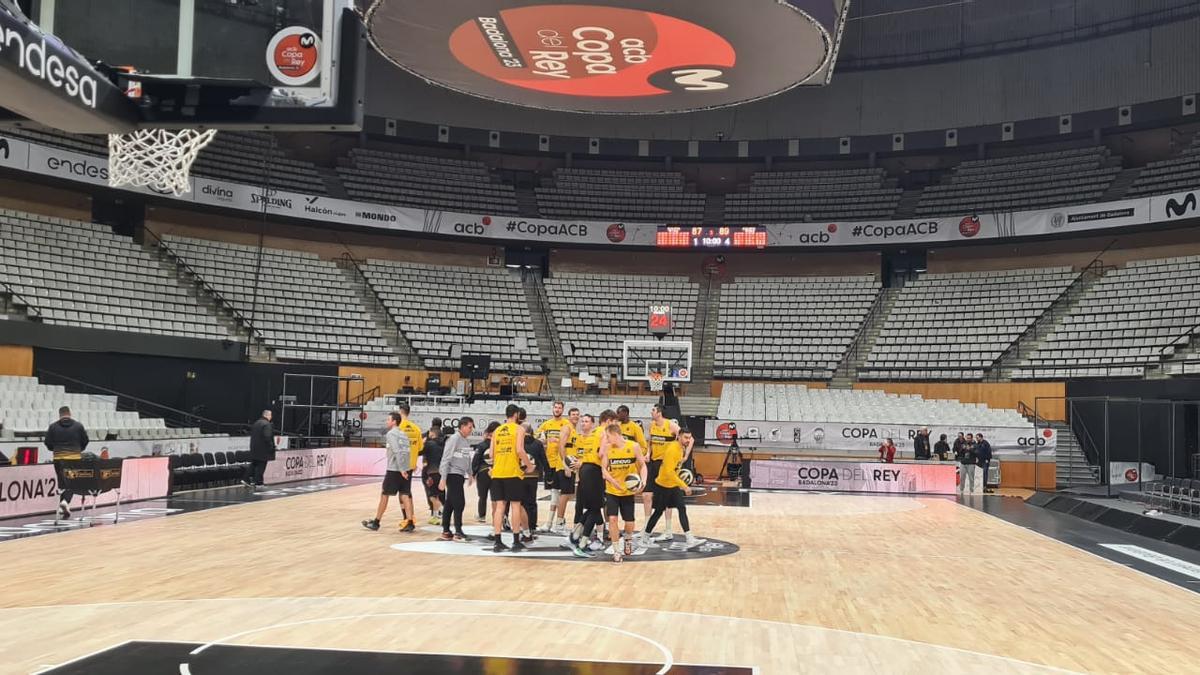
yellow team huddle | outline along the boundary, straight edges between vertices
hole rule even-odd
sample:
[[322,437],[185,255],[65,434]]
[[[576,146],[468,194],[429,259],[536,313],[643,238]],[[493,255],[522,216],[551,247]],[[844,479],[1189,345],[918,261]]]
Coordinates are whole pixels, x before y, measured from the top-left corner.
[[[568,417],[563,417],[563,402],[553,403],[552,418],[542,423],[533,434],[544,440],[549,470],[544,482],[551,491],[550,532],[568,534],[571,552],[580,557],[590,557],[598,542],[589,542],[595,528],[607,519],[611,555],[616,563],[634,552],[634,508],[636,496],[642,494],[647,523],[638,546],[646,545],[659,518],[667,513],[667,532],[652,541],[673,541],[669,511],[677,510],[684,533],[686,549],[703,542],[690,534],[683,497],[690,492],[690,471],[680,471],[694,444],[690,432],[681,429],[677,423],[664,417],[661,405],[653,408],[649,443],[639,423],[629,419],[627,406],[601,413],[598,425],[593,417],[573,408]],[[518,520],[529,523],[519,503],[537,487],[526,484],[533,461],[525,451],[525,433],[519,422],[524,411],[510,405],[506,422],[494,430],[491,442],[494,551],[524,551]],[[509,514],[514,535],[511,549],[501,542],[502,514]],[[573,528],[566,528],[565,511],[571,494],[577,495]]]

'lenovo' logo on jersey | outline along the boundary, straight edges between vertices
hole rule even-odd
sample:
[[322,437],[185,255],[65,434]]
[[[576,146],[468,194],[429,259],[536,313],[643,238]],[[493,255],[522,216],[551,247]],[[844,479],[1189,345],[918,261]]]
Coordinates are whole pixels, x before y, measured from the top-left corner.
[[1176,217],[1181,217],[1190,211],[1195,211],[1197,208],[1197,197],[1195,192],[1188,194],[1182,201],[1178,201],[1173,197],[1168,200],[1165,206],[1166,214],[1167,218]]

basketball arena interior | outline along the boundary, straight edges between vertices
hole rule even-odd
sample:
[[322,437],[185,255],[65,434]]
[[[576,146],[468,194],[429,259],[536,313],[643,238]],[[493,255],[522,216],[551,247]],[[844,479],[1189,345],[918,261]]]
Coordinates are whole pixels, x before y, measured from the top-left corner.
[[477,673],[1197,673],[1200,650],[1200,1],[1186,0],[503,0],[0,0],[0,557],[6,578],[0,604],[0,674]]

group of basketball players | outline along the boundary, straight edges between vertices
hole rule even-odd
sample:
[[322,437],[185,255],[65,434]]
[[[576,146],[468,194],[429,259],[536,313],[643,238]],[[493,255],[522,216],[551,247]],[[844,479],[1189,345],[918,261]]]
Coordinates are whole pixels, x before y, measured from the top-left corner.
[[[564,403],[552,403],[552,417],[534,430],[526,421],[526,410],[512,403],[505,409],[505,422],[489,425],[483,442],[468,449],[465,440],[475,429],[470,417],[461,418],[436,467],[427,462],[423,473],[440,475],[437,486],[446,506],[442,513],[443,539],[466,541],[461,525],[465,487],[478,480],[489,484],[493,551],[524,552],[537,535],[537,490],[540,482],[550,491],[550,522],[542,532],[567,535],[565,546],[577,557],[588,558],[603,549],[617,562],[652,543],[674,542],[671,513],[676,510],[684,537],[684,551],[705,543],[691,533],[684,497],[690,493],[693,474],[686,466],[695,442],[690,432],[664,416],[660,404],[653,407],[649,441],[638,423],[630,419],[628,406],[601,412],[598,419],[573,407],[564,418]],[[389,497],[398,495],[404,514],[399,531],[415,531],[410,482],[425,441],[419,427],[409,419],[408,405],[402,405],[388,417],[386,441],[388,466],[375,519],[362,522],[364,527],[378,531]],[[635,533],[635,506],[640,497],[646,519],[643,531]],[[572,527],[566,527],[566,509],[573,494],[576,500]],[[665,533],[654,537],[653,529],[665,515]],[[511,547],[502,541],[505,529],[512,532]],[[450,533],[451,512],[457,529]]]

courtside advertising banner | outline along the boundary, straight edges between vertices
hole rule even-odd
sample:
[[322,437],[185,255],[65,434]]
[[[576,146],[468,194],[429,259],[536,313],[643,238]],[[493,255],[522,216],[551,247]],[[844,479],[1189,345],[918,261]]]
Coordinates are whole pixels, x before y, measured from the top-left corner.
[[[660,224],[526,218],[492,214],[474,214],[384,205],[271,189],[192,176],[192,190],[178,197],[141,187],[120,189],[207,206],[312,221],[328,226],[338,225],[487,241],[513,241],[604,246],[656,246]],[[814,248],[979,241],[1071,233],[1170,222],[1200,217],[1200,188],[1188,191],[1129,200],[1024,212],[974,214],[958,216],[885,221],[765,224],[767,247]],[[107,158],[27,142],[0,132],[0,166],[94,186],[107,186],[109,176]]]
[[275,484],[335,476],[336,461],[333,456],[342,449],[328,448],[315,449],[287,450],[277,452],[275,459],[268,462],[264,472],[264,484]]
[[[61,490],[57,480],[53,463],[0,468],[0,519],[31,514],[53,512],[58,506]],[[167,458],[163,457],[125,459],[122,463],[120,498],[122,502],[127,502],[162,497],[168,495],[170,474]],[[115,490],[101,494],[95,504],[102,506],[115,503],[118,495]],[[74,508],[82,505],[77,495],[73,501]],[[91,506],[93,498],[87,497],[87,505]]]
[[785,460],[751,460],[750,465],[750,487],[758,489],[858,492],[897,494],[929,494],[952,495],[956,490],[957,466],[951,463],[926,464]]
[[[826,422],[822,423],[749,420],[705,420],[706,442],[727,445],[736,437],[740,448],[852,452],[858,453],[873,452],[888,438],[892,438],[901,456],[913,457],[913,440],[922,425],[877,425],[866,423]],[[1024,457],[1032,458],[1035,453],[1042,458],[1055,457],[1056,435],[1055,429],[1035,429],[1031,427],[977,427],[960,429],[930,426],[931,449],[941,434],[946,434],[948,443],[952,445],[959,432],[983,433],[991,445],[995,455],[1014,460]]]

